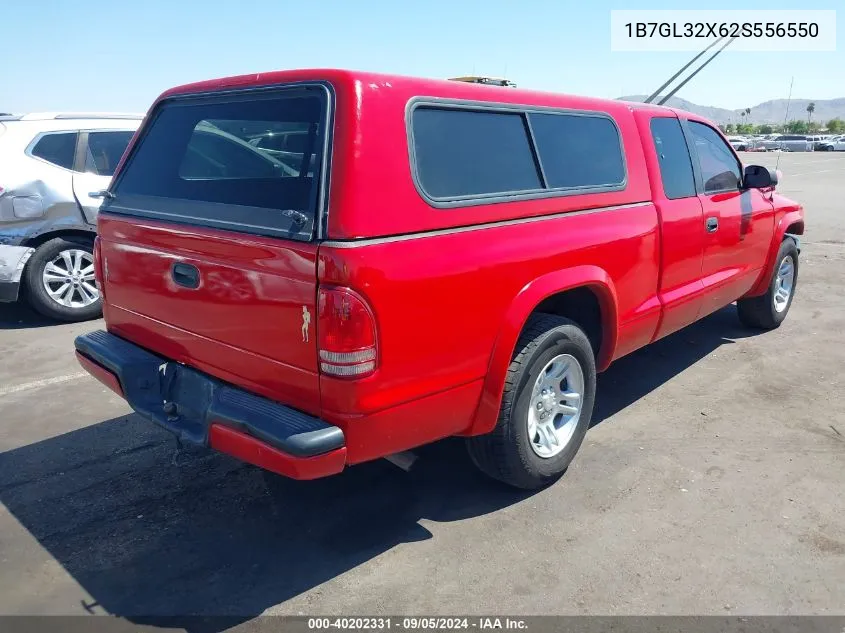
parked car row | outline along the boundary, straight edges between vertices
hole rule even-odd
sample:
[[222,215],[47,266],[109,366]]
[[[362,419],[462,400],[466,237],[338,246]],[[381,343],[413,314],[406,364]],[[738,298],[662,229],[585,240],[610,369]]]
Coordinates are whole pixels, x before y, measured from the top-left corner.
[[727,136],[728,141],[736,151],[790,151],[794,152],[817,151],[845,151],[845,136],[820,135],[780,134],[772,134],[768,135],[742,136]]
[[804,135],[792,134],[778,135],[772,139],[766,140],[753,144],[752,147],[771,151],[775,150],[804,152],[813,150],[813,141],[811,137]]
[[753,140],[742,136],[727,136],[726,138],[733,148],[738,151],[746,151],[752,146]]
[[819,143],[816,147],[817,151],[845,151],[845,135],[841,135],[839,136],[835,136]]

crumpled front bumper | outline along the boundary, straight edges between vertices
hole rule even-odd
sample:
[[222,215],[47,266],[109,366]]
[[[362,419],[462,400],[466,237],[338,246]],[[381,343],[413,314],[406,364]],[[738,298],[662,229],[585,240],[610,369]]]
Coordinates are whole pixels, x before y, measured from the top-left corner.
[[0,245],[0,302],[13,302],[17,300],[23,271],[25,266],[35,249],[30,247]]

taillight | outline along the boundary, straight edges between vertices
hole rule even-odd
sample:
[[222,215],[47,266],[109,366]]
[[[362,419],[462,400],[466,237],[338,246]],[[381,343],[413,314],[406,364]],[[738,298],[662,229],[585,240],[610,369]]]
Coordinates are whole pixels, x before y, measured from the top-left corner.
[[95,280],[95,284],[101,296],[101,299],[104,300],[104,288],[101,249],[101,240],[99,236],[95,236],[93,251],[93,257]]
[[318,297],[318,345],[321,371],[326,374],[344,378],[360,378],[373,373],[377,365],[377,339],[375,321],[371,311],[363,299],[352,290],[345,288],[328,288],[320,287]]

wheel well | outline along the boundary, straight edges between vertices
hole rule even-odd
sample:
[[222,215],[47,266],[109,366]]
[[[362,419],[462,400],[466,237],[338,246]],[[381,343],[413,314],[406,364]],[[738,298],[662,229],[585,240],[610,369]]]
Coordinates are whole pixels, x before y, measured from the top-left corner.
[[789,234],[802,235],[804,234],[804,221],[802,220],[793,223],[788,226],[785,233]]
[[554,314],[571,320],[578,324],[584,331],[591,343],[594,354],[598,357],[603,338],[602,317],[599,300],[596,294],[588,287],[578,287],[549,296],[545,299],[534,309],[533,313],[541,313]]
[[37,248],[43,244],[53,239],[60,237],[77,242],[83,242],[87,244],[93,244],[95,233],[87,231],[74,229],[66,229],[62,230],[49,232],[35,236],[25,241],[23,245],[30,247]]

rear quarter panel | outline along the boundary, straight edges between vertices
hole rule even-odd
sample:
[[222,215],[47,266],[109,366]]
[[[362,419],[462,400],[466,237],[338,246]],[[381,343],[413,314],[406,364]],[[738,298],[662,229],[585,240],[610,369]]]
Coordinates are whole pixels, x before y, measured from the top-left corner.
[[[608,309],[607,337],[612,346],[601,351],[606,360],[647,343],[653,334],[659,312],[656,294],[658,267],[658,238],[656,210],[649,204],[553,217],[531,222],[343,247],[328,245],[320,249],[318,273],[320,283],[352,287],[366,298],[375,312],[379,337],[379,369],[372,377],[352,382],[321,377],[322,414],[331,418],[332,413],[367,414],[485,378],[490,370],[501,374],[501,361],[492,367],[493,349],[503,345],[505,369],[519,333],[532,309],[546,297],[566,288],[583,285],[600,286],[596,291],[613,294],[617,302]],[[453,433],[466,431],[468,420],[456,423]],[[528,299],[512,311],[517,298],[526,290]],[[532,285],[550,275],[555,276],[555,283]]]

